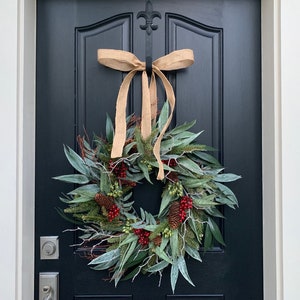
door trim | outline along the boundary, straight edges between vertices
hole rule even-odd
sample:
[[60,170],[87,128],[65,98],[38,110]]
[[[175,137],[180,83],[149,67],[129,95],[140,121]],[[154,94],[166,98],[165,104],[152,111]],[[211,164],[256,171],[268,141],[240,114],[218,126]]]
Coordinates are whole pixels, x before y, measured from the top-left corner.
[[[35,114],[35,44],[36,4],[35,0],[9,0],[16,4],[18,24],[18,30],[15,37],[18,45],[18,69],[11,72],[15,72],[17,89],[16,106],[17,124],[11,124],[17,126],[16,145],[17,154],[11,157],[17,164],[16,183],[9,183],[17,191],[16,198],[16,206],[12,206],[7,214],[8,218],[13,215],[17,221],[17,230],[10,233],[16,237],[12,244],[17,250],[15,261],[16,267],[6,271],[15,278],[15,294],[6,295],[6,299],[33,299],[34,255],[34,182],[35,138]],[[264,300],[279,300],[283,299],[282,215],[282,190],[283,180],[281,174],[282,158],[281,87],[281,58],[280,47],[282,42],[280,38],[281,26],[281,0],[262,0],[262,86],[263,162],[263,223],[264,271]],[[7,259],[0,257],[0,265],[2,260]],[[298,224],[300,228],[300,220]]]

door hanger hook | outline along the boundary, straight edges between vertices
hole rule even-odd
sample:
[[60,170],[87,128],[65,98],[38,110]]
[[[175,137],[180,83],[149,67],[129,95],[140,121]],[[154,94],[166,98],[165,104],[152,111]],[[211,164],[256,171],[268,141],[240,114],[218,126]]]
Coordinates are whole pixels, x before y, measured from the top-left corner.
[[137,15],[137,19],[141,18],[142,16],[145,20],[145,24],[140,26],[141,29],[146,31],[145,49],[146,55],[145,54],[146,60],[146,71],[148,76],[150,77],[152,73],[152,60],[153,62],[152,55],[152,31],[157,30],[158,26],[153,24],[153,20],[156,16],[157,17],[161,19],[161,14],[157,11],[153,11],[153,6],[150,0],[148,0],[145,5],[145,11],[139,11]]

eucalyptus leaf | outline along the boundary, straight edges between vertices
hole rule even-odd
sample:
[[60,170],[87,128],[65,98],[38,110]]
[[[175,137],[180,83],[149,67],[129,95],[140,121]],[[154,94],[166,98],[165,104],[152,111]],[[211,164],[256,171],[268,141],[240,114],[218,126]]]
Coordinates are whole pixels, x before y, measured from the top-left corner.
[[212,216],[220,218],[224,218],[224,215],[215,207],[206,207],[205,210],[206,213]]
[[188,272],[185,260],[183,256],[180,256],[178,259],[178,267],[180,272],[187,281],[193,286],[195,286],[190,277],[188,273]]
[[199,151],[195,151],[197,152],[192,153],[201,159],[207,162],[217,166],[220,166],[220,164],[218,160],[213,156],[207,153]]
[[163,260],[158,263],[148,268],[147,271],[148,272],[152,273],[160,271],[167,267],[169,264],[170,263],[164,260]]
[[136,235],[132,233],[131,233],[119,244],[119,248],[120,247],[127,244],[132,243],[132,242],[137,240],[138,239],[137,235]]
[[99,192],[100,190],[98,185],[96,184],[90,184],[88,185],[84,185],[77,188],[68,193],[70,195],[74,195],[86,192],[94,193],[95,194]]
[[202,197],[199,197],[194,195],[192,196],[193,200],[193,204],[198,207],[201,208],[205,207],[210,206],[218,205],[218,203],[214,201],[213,201],[216,197],[217,196],[213,194],[211,195],[206,196]]
[[199,251],[190,247],[191,246],[186,245],[185,248],[186,252],[193,258],[196,260],[200,261],[201,263],[202,261],[202,260],[200,256]]
[[161,133],[162,129],[166,123],[168,119],[169,115],[169,106],[168,101],[165,101],[165,102],[160,113],[157,124],[158,124],[158,128]]
[[215,183],[220,190],[227,198],[231,200],[232,203],[238,206],[238,201],[235,195],[232,191],[231,189],[224,185],[220,183],[216,182]]
[[91,269],[96,270],[105,270],[111,267],[112,266],[118,261],[119,257],[120,256],[116,257],[104,263],[104,262],[102,263],[98,263],[95,267],[91,267]]
[[182,157],[184,158],[179,158],[177,161],[179,165],[187,169],[188,170],[200,175],[204,174],[203,173],[203,171],[200,167],[200,166],[190,159],[186,157]]
[[140,169],[141,169],[143,173],[145,178],[146,178],[149,183],[153,184],[150,178],[148,167],[149,166],[147,166],[143,163],[139,162],[138,165]]
[[173,260],[176,259],[179,253],[179,249],[178,234],[178,229],[175,230],[174,229],[170,238],[170,244],[172,256]]
[[241,176],[235,174],[229,173],[225,173],[223,174],[219,174],[213,178],[215,179],[213,180],[220,182],[230,182],[235,181],[241,178]]
[[72,174],[68,175],[63,175],[55,177],[53,177],[53,179],[69,183],[81,184],[85,184],[89,182],[89,180],[85,175],[77,174]]
[[120,249],[118,248],[113,250],[112,250],[101,255],[91,261],[88,265],[92,265],[106,263],[117,258],[119,258],[120,254]]
[[108,174],[105,172],[101,172],[100,189],[101,192],[108,193],[110,190],[110,184]]
[[112,121],[109,115],[107,113],[106,115],[106,137],[108,142],[111,143],[113,142],[114,133],[114,129]]
[[206,227],[205,233],[204,244],[204,250],[206,251],[212,248],[213,245],[212,240],[212,234],[209,226],[207,224]]
[[88,202],[92,200],[94,200],[94,194],[87,193],[85,194],[81,194],[77,197],[75,197],[70,201],[68,202],[71,203],[79,203]]
[[161,250],[161,248],[160,247],[156,247],[154,250],[157,255],[162,259],[171,264],[172,264],[172,262],[168,255],[164,252],[166,251]]
[[64,152],[70,164],[80,173],[88,176],[89,174],[89,169],[86,165],[84,161],[74,150],[69,147],[64,145]]
[[177,126],[173,129],[166,134],[168,135],[176,135],[191,128],[195,125],[196,121],[197,120],[194,120],[190,122],[186,122],[181,125]]
[[205,184],[212,180],[211,179],[210,177],[206,178],[198,179],[190,178],[186,178],[186,179],[182,181],[183,186],[187,188],[199,188],[205,186]]
[[178,265],[176,260],[172,265],[171,268],[170,277],[171,285],[173,293],[174,295],[176,285],[178,278],[179,270]]
[[168,190],[165,190],[162,195],[161,203],[159,212],[158,216],[160,217],[163,213],[164,211],[171,202],[172,201],[174,197],[170,194]]
[[137,239],[135,240],[130,244],[129,244],[127,248],[124,256],[122,257],[121,255],[120,261],[121,259],[120,266],[120,270],[122,270],[125,264],[129,258],[133,253],[135,249],[137,243]]
[[214,220],[212,218],[208,217],[208,221],[207,223],[209,227],[214,238],[221,244],[225,246],[225,244],[220,230],[218,226]]

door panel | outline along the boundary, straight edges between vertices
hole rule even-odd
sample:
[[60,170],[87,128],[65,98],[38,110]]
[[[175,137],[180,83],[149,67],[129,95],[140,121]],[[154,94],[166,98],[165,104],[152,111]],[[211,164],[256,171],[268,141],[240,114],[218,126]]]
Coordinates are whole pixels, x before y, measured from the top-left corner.
[[[153,32],[153,60],[177,49],[190,48],[194,50],[195,64],[187,69],[167,74],[174,88],[177,103],[173,124],[197,119],[195,131],[205,130],[198,141],[218,149],[217,156],[226,167],[226,171],[242,175],[243,179],[230,185],[239,199],[240,207],[237,211],[224,210],[226,219],[221,225],[227,247],[218,247],[202,255],[203,263],[188,260],[188,269],[196,287],[191,287],[184,279],[179,278],[175,295],[171,293],[169,274],[165,273],[159,288],[159,277],[141,277],[132,282],[121,282],[116,289],[111,282],[102,281],[110,275],[105,271],[97,272],[89,269],[80,248],[68,247],[76,242],[76,233],[62,231],[73,226],[60,218],[54,208],[63,206],[58,199],[61,193],[69,191],[71,186],[50,179],[52,176],[73,173],[63,154],[63,143],[76,149],[76,136],[86,131],[91,138],[93,133],[104,134],[106,113],[114,117],[116,96],[124,74],[100,65],[97,61],[97,48],[114,48],[132,52],[143,61],[145,56],[145,32],[139,28],[145,19],[137,19],[137,13],[145,9],[144,2],[136,0],[67,0],[39,0],[38,4],[37,73],[36,222],[36,287],[38,282],[38,272],[60,271],[60,296],[62,300],[75,299],[193,299],[217,300],[222,299],[233,300],[262,299],[261,151],[260,24],[260,0],[235,0],[152,0],[154,9],[161,13],[162,19],[155,18],[153,23],[158,25],[158,30]],[[145,185],[135,191],[136,206],[141,206],[155,213],[159,207],[161,186],[157,184],[153,186]],[[39,239],[40,235],[60,235],[60,260],[49,261],[39,260]],[[128,99],[128,113],[140,112],[141,89],[140,76],[136,75],[132,84]],[[164,93],[159,84],[159,107],[164,102]]]

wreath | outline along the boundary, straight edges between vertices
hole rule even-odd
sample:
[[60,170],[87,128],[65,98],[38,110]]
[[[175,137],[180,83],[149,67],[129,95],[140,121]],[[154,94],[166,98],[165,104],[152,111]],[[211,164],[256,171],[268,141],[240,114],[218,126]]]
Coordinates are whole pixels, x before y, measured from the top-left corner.
[[95,270],[109,270],[111,279],[117,285],[121,279],[134,279],[141,274],[159,274],[160,278],[167,267],[171,265],[170,276],[171,287],[174,292],[179,272],[192,285],[194,285],[188,273],[186,262],[187,256],[201,262],[199,251],[200,246],[207,250],[217,243],[225,246],[216,218],[224,218],[218,208],[224,205],[234,209],[238,204],[235,194],[224,183],[236,180],[241,177],[230,173],[224,173],[224,169],[210,152],[214,149],[205,145],[199,144],[195,141],[201,133],[194,133],[188,130],[195,124],[195,121],[182,124],[166,132],[161,140],[160,154],[165,174],[159,212],[154,215],[141,208],[138,212],[133,206],[133,197],[135,186],[146,180],[151,184],[155,184],[151,180],[158,172],[158,163],[153,154],[153,147],[169,114],[169,104],[165,103],[149,137],[144,140],[141,135],[140,121],[133,115],[126,118],[126,140],[122,157],[111,159],[111,152],[114,135],[114,129],[111,119],[107,117],[105,138],[94,136],[92,146],[86,137],[78,137],[80,155],[69,147],[64,147],[65,154],[69,162],[79,173],[54,177],[58,180],[79,185],[60,199],[69,206],[64,209],[58,209],[61,215],[78,224],[77,230],[82,232],[80,245],[89,249],[90,267]]

